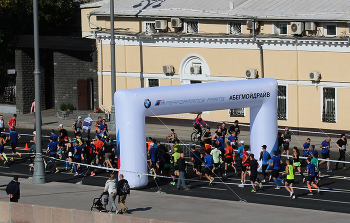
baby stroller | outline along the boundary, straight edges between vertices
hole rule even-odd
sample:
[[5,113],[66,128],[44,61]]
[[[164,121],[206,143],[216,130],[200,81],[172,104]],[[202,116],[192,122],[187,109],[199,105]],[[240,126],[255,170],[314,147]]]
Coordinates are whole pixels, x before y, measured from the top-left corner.
[[109,195],[108,192],[103,192],[99,198],[94,198],[93,203],[91,207],[91,211],[95,211],[93,210],[96,209],[100,212],[107,212],[106,207],[108,203],[108,199]]

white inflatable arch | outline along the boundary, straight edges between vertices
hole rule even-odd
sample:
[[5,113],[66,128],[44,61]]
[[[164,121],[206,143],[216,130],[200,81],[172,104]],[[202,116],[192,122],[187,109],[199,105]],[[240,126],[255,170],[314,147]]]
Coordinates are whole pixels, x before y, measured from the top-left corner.
[[[145,143],[146,136],[145,127],[145,117],[148,116],[217,110],[250,107],[250,144],[252,153],[257,157],[261,150],[262,145],[267,145],[268,151],[277,149],[277,80],[270,78],[261,79],[234,81],[206,83],[200,84],[170,86],[134,89],[118,90],[115,94],[115,116],[117,131],[117,143],[118,167],[122,170],[129,170],[126,172],[122,172],[132,188],[141,188],[146,186],[148,182],[148,177],[140,173],[147,173],[147,153]],[[128,172],[133,171],[136,173]]]

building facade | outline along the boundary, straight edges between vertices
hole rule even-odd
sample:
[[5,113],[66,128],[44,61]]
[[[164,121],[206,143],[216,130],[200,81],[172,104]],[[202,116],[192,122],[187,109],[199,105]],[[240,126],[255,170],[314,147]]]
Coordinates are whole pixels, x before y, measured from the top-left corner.
[[[350,42],[349,37],[350,5],[345,1],[317,1],[238,0],[204,1],[191,0],[185,1],[171,0],[165,1],[115,0],[116,76],[117,90],[121,89],[202,83],[272,77],[278,81],[278,126],[288,126],[299,129],[328,130],[347,131],[349,104],[345,101],[350,94],[350,76],[348,70],[350,59]],[[110,29],[109,0],[81,5],[83,37],[96,39],[98,52],[99,106],[110,112],[111,104],[111,92]],[[243,123],[249,123],[249,108],[202,112],[202,117],[207,120],[232,122],[237,119]],[[176,114],[175,117],[188,117],[193,118],[196,114]],[[216,91],[221,89],[208,89],[208,91]]]

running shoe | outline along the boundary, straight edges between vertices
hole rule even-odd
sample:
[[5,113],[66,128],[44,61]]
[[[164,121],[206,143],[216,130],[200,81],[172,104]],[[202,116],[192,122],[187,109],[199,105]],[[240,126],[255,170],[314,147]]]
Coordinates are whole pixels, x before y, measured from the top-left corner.
[[285,181],[282,179],[281,181],[284,186]]
[[67,166],[65,169],[66,170],[68,170]]
[[90,176],[95,176],[95,173],[93,172],[92,171]]
[[296,199],[296,197],[293,193],[292,198],[292,199]]
[[171,182],[172,185],[175,185],[175,182]]
[[172,176],[172,179],[174,183],[175,181],[175,176]]
[[155,180],[157,177],[156,175],[153,176]]
[[317,192],[320,193],[320,188],[318,186]]
[[223,174],[223,177],[226,178],[228,176],[225,174]]
[[78,176],[79,174],[77,172],[73,175],[75,176]]
[[55,173],[58,173],[59,171],[60,170],[56,169]]
[[45,162],[45,170],[47,168],[47,164]]
[[259,188],[263,188],[263,187],[262,183],[259,183]]
[[209,183],[209,185],[212,185],[212,183],[214,180],[214,178],[212,178]]
[[234,165],[238,164],[236,163],[238,162],[233,162]]
[[18,152],[19,158],[22,158],[22,155],[19,153]]
[[13,157],[9,160],[13,161],[15,159]]
[[7,162],[5,159],[4,164],[5,167],[7,163]]
[[265,183],[267,181],[264,179],[260,182]]
[[327,172],[332,172],[332,170],[331,169],[327,169]]
[[251,191],[252,193],[256,193],[256,189],[252,189]]
[[276,187],[274,188],[276,189],[280,189],[280,187],[278,186]]
[[71,167],[70,172],[73,172],[73,168],[72,169]]
[[303,178],[303,183],[305,183],[305,178]]
[[244,188],[244,185],[243,184],[239,184],[238,187],[243,188]]
[[311,196],[314,194],[311,192],[309,192],[308,195]]

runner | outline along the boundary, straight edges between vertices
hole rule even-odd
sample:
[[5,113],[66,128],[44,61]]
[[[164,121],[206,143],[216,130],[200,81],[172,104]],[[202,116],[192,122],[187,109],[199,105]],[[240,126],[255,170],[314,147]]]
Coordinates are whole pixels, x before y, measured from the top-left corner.
[[255,193],[256,191],[255,184],[259,185],[259,188],[262,188],[262,185],[257,178],[257,169],[259,168],[259,164],[258,164],[257,160],[254,159],[254,154],[250,154],[250,159],[248,168],[249,168],[251,172],[250,175],[250,182],[252,186],[252,188],[251,192]]
[[12,128],[13,127],[17,127],[18,126],[16,122],[17,114],[13,114],[13,117],[10,119],[9,120],[7,124],[8,124],[9,128],[9,132],[11,132]]
[[235,166],[234,165],[235,162],[234,161],[235,153],[232,146],[231,147],[231,143],[229,140],[227,143],[226,151],[225,156],[226,154],[225,161],[225,172],[224,177],[227,178],[227,173],[228,165],[231,165],[235,172],[235,175],[237,175],[237,171]]
[[154,176],[155,174],[154,178],[156,178],[157,172],[157,165],[156,167],[157,159],[157,155],[158,153],[157,148],[154,147],[154,143],[151,143],[151,147],[148,153],[148,154],[150,158],[150,168],[152,169]]
[[73,164],[73,168],[75,172],[74,176],[78,176],[79,175],[78,170],[79,168],[81,176],[84,176],[83,171],[80,164],[82,160],[82,147],[78,144],[79,143],[75,140],[72,141],[74,147],[73,162],[80,163],[78,164]]
[[177,176],[179,176],[179,171],[177,165],[177,161],[180,157],[180,153],[178,153],[178,148],[174,148],[174,153],[172,155],[173,163],[174,167],[174,171],[173,182],[171,182],[174,186],[175,184],[175,176],[179,177]]
[[99,127],[101,131],[101,133],[105,136],[109,135],[108,128],[107,123],[106,125],[106,120],[104,119],[103,118],[102,123]]
[[[20,153],[16,152],[16,148],[18,143],[18,139],[19,139],[22,137],[16,132],[15,127],[12,127],[11,131],[9,135],[9,138],[11,146],[12,154],[18,154],[20,159],[22,157]],[[13,160],[13,157],[10,159]]]
[[193,164],[193,168],[194,172],[198,175],[201,180],[202,177],[202,165],[201,165],[202,163],[201,156],[200,152],[196,150],[194,145],[192,145],[191,148],[191,161]]
[[225,143],[225,136],[227,135],[227,131],[226,124],[224,121],[221,126],[221,131],[223,140]]
[[242,140],[238,143],[240,143],[240,145],[238,149],[237,154],[238,154],[240,158],[240,163],[242,169],[243,161],[243,154],[244,150],[243,152],[244,145],[244,141]]
[[291,140],[291,135],[289,131],[289,128],[287,127],[286,126],[285,131],[283,135],[283,151],[282,155],[283,154],[289,155],[289,144]]
[[[303,144],[302,148],[303,154],[302,153],[303,157],[309,157],[311,155],[310,152],[310,145],[311,139],[309,138],[307,138],[307,141]],[[304,164],[305,160],[304,158],[301,162],[301,166]]]
[[207,150],[205,153],[206,153],[205,158],[204,156],[205,168],[205,175],[206,177],[209,181],[209,185],[212,185],[213,180],[214,182],[214,177],[211,176],[211,175],[213,171],[213,165],[214,161],[212,156],[208,154]]
[[[48,152],[51,159],[52,165],[53,163],[54,169],[54,173],[58,173],[59,171],[56,165],[56,161],[55,160],[57,153],[57,142],[55,142],[54,143],[53,138],[51,135],[49,138],[49,142],[47,148],[47,154]],[[50,161],[48,162],[47,163],[51,162]]]
[[280,166],[281,163],[282,165],[282,161],[280,157],[278,156],[276,151],[273,152],[272,162],[270,163],[268,162],[269,165],[273,167],[272,174],[273,179],[276,185],[275,189],[280,189],[279,184],[278,186],[278,181],[280,181],[283,185],[284,183],[284,181],[283,180],[279,178]]
[[315,149],[315,145],[311,145],[310,148],[310,152],[309,150],[310,154],[310,155],[314,153],[315,153],[315,158],[319,159],[317,158],[319,158],[319,154],[317,150]]
[[234,132],[236,133],[236,137],[238,137],[240,133],[240,128],[238,124],[240,122],[237,120],[235,120],[234,125],[230,126],[229,131],[228,130],[229,134],[233,134],[231,133]]
[[230,135],[227,139],[230,143],[233,148],[237,148],[237,140],[236,133],[234,132],[232,132],[231,137]]
[[318,193],[320,193],[320,188],[314,183],[315,179],[315,172],[317,168],[316,167],[312,162],[311,164],[311,158],[307,158],[307,167],[306,172],[308,173],[307,182],[307,186],[309,190],[308,196],[309,195],[313,195],[311,188],[311,186],[317,189],[318,189]]
[[297,168],[297,169],[301,175],[302,179],[303,179],[303,183],[305,183],[305,179],[302,171],[301,170],[301,164],[299,158],[299,151],[297,147],[293,147],[293,157],[292,155],[293,161],[293,167],[296,168]]
[[[330,158],[330,150],[331,146],[330,144],[331,138],[329,137],[321,143],[320,148],[322,148],[322,152],[321,150],[322,155],[322,159],[326,159],[329,160]],[[330,168],[330,161],[327,161],[327,168],[327,172],[332,172],[332,170]],[[322,164],[326,162],[326,161],[322,160],[319,164],[321,165]]]
[[222,151],[218,150],[218,146],[217,144],[213,150],[211,150],[210,154],[212,157],[214,161],[213,173],[215,174],[215,170],[216,171],[218,176],[222,176],[221,175],[220,160],[221,152]]
[[[345,161],[346,146],[348,145],[347,142],[347,140],[345,134],[343,134],[345,133],[341,134],[341,138],[337,141],[336,145],[339,149],[339,156],[338,161]],[[345,165],[345,163],[343,163],[343,168],[344,170],[348,169]],[[339,164],[337,161],[336,165],[336,169],[338,169],[338,164]]]
[[3,134],[0,134],[0,159],[4,161],[4,167],[8,161],[8,159],[5,153],[4,152],[4,146],[6,142],[7,137]]
[[318,159],[316,157],[316,153],[312,153],[311,156],[311,163],[313,163],[316,167],[317,169],[315,171],[315,179],[317,185],[319,180],[320,180],[319,175],[319,169],[318,164],[319,166]]
[[177,134],[176,134],[174,129],[171,129],[171,132],[167,135],[166,139],[169,140],[170,140],[171,143],[174,143],[175,140],[179,138],[178,137]]
[[204,135],[204,139],[205,145],[207,145],[211,146],[212,142],[212,136],[210,131],[210,127],[208,125],[206,128],[206,133]]
[[262,145],[262,152],[261,150],[259,161],[262,161],[262,168],[263,178],[261,182],[264,183],[266,182],[266,177],[269,175],[266,172],[266,170],[268,166],[268,160],[272,158],[271,157],[270,155],[266,150],[267,146],[266,145]]
[[294,169],[293,165],[290,165],[290,161],[288,158],[286,161],[286,171],[281,175],[287,175],[286,178],[285,186],[286,190],[290,193],[290,197],[291,199],[295,199],[296,197],[294,193],[293,185],[294,183],[294,174],[293,169]]
[[243,149],[244,153],[243,151],[242,158],[243,156],[242,161],[242,165],[241,180],[241,184],[237,186],[243,188],[245,183],[246,178],[247,168],[249,165],[249,155],[247,151],[249,150],[249,146],[247,145],[245,145]]

